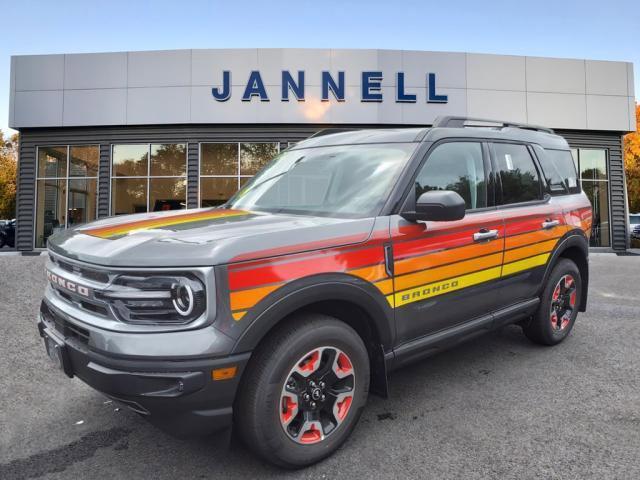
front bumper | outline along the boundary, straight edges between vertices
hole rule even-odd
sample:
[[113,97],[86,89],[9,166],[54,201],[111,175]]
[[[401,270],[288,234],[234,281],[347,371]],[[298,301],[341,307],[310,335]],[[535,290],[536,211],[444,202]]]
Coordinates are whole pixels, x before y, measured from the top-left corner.
[[[93,388],[142,415],[155,425],[167,432],[177,436],[205,435],[232,426],[232,407],[239,382],[249,357],[249,353],[217,358],[196,358],[164,359],[160,356],[139,358],[109,354],[92,348],[77,325],[66,322],[45,309],[39,314],[38,329],[46,344],[48,338],[52,339],[56,346],[63,371],[70,377],[77,377]],[[235,377],[224,380],[212,380],[212,369],[237,367]]]

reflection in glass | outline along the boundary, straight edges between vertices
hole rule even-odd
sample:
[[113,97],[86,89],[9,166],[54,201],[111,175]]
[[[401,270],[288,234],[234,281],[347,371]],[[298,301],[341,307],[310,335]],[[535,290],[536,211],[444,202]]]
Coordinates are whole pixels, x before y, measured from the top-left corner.
[[240,150],[240,175],[254,175],[264,166],[278,154],[278,143],[242,143]]
[[49,236],[65,228],[66,192],[66,180],[37,180],[37,204],[36,227],[36,248],[42,248],[46,247],[46,242]]
[[238,143],[232,143],[226,144],[224,143],[205,143],[201,145],[201,154],[200,175],[238,175]]
[[216,178],[201,178],[200,182],[201,196],[201,207],[211,207],[218,206],[226,202],[238,189],[238,182],[237,178],[222,177]]
[[49,178],[54,177],[67,177],[67,146],[49,147],[38,147],[38,177],[45,177]]
[[97,179],[69,179],[68,224],[68,226],[76,225],[89,222],[95,220],[96,216]]
[[610,229],[608,199],[608,182],[602,181],[583,181],[582,186],[583,190],[589,199],[591,203],[593,211],[593,219],[590,245],[596,247],[603,247],[610,246]]
[[111,198],[112,206],[111,210],[113,215],[147,212],[147,178],[113,179],[112,180],[112,187]]
[[180,176],[186,174],[186,144],[151,144],[151,155],[150,176]]
[[186,179],[182,178],[152,178],[150,181],[149,206],[151,211],[159,211],[183,209],[186,208]]
[[145,176],[149,173],[147,172],[148,162],[148,145],[113,145],[112,158],[112,176]]
[[580,149],[579,155],[581,174],[582,179],[587,180],[607,180],[606,155],[606,151],[602,149]]
[[99,160],[99,146],[70,146],[70,154],[69,177],[92,177],[97,176]]

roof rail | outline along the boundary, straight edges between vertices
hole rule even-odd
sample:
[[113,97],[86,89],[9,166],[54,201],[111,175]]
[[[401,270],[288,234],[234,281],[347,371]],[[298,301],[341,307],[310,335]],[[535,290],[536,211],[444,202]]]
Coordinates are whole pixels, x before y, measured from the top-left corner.
[[549,128],[535,125],[506,121],[470,117],[460,116],[440,116],[435,119],[432,127],[459,128],[465,128],[467,122],[476,122],[488,124],[494,124],[492,125],[474,125],[477,126],[484,126],[489,127],[495,125],[503,127],[510,127],[536,131],[554,134],[555,132]]
[[314,133],[309,137],[307,138],[314,138],[323,136],[336,133],[340,133],[354,130],[353,128],[343,127],[334,127],[332,128],[328,128],[322,129]]

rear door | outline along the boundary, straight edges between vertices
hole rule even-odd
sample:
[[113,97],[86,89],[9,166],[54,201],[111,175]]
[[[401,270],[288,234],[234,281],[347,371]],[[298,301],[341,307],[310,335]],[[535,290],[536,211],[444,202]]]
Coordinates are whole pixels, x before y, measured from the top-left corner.
[[500,296],[506,306],[535,297],[543,279],[546,264],[557,241],[567,231],[561,207],[550,196],[546,195],[540,168],[535,161],[533,147],[523,144],[500,142],[493,142],[491,146],[493,167],[496,172],[497,186],[496,193],[499,210],[502,214],[505,222],[505,249]]
[[494,309],[499,299],[492,290],[501,273],[504,239],[504,227],[501,213],[496,210],[494,203],[494,183],[492,179],[488,145],[479,141],[456,140],[437,144],[431,148],[422,165],[418,168],[410,195],[419,196],[427,190],[454,190],[463,197],[467,205],[466,217],[461,220],[450,222],[408,222],[398,215],[391,216],[391,231],[394,265],[394,298],[398,344],[436,332],[488,313]]

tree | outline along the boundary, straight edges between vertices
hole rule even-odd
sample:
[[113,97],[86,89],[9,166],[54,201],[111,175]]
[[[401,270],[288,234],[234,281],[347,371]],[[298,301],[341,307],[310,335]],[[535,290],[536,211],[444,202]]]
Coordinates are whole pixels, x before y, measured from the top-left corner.
[[628,134],[624,138],[624,162],[626,175],[629,209],[630,213],[636,213],[640,212],[640,105],[636,105],[636,131]]
[[11,219],[15,218],[16,204],[17,178],[17,162],[18,134],[15,134],[6,141],[2,132],[0,129],[0,219]]

